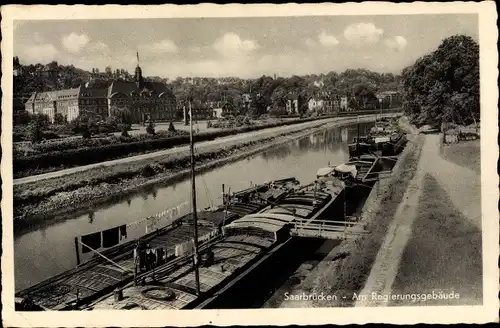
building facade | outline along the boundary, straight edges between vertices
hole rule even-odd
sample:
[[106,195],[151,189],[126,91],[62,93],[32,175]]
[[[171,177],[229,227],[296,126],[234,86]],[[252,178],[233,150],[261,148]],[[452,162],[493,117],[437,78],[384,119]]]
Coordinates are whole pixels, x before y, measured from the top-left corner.
[[402,94],[400,92],[396,91],[386,91],[375,94],[378,99],[380,107],[384,109],[393,108],[399,107],[402,106],[403,100]]
[[299,98],[297,95],[293,94],[291,95],[289,95],[286,100],[286,112],[290,115],[294,115],[299,114]]
[[310,97],[308,101],[308,111],[312,112],[327,113],[325,114],[332,113],[339,111],[340,105],[339,101],[337,96],[324,95],[317,97]]
[[346,96],[344,96],[340,98],[340,110],[343,111],[347,111],[348,109],[348,97]]
[[77,88],[47,92],[33,93],[25,105],[25,110],[32,114],[38,113],[47,115],[52,122],[59,113],[66,121],[70,122],[82,115],[87,115],[103,121],[108,117],[126,113],[133,123],[141,123],[148,120],[158,121],[175,119],[177,109],[175,96],[165,83],[145,81],[142,75],[142,70],[138,64],[135,70],[134,82],[120,81],[113,81],[105,86],[90,82]]
[[212,111],[212,118],[221,118],[227,116],[233,115],[233,116],[237,115],[237,113],[236,109],[231,103],[223,101],[214,101],[216,102],[211,102],[207,103],[207,107],[211,109]]
[[[205,106],[200,106],[196,104],[192,104],[191,106],[192,116],[193,121],[197,121],[208,120],[213,118],[213,109],[209,108]],[[189,124],[189,118],[190,120],[189,111],[189,107],[188,105],[184,105],[181,109],[182,115],[183,120],[186,125]]]

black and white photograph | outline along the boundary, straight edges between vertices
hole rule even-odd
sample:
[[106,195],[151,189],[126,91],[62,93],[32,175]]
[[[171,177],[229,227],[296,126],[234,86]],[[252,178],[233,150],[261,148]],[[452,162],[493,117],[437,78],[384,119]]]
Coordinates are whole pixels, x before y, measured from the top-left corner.
[[[8,326],[109,326],[154,325],[186,326],[221,322],[234,324],[269,323],[456,323],[497,321],[498,313],[498,144],[498,68],[496,10],[493,2],[476,3],[420,4],[269,5],[119,6],[57,6],[2,6],[2,234],[2,312]],[[239,310],[226,317],[220,310]]]

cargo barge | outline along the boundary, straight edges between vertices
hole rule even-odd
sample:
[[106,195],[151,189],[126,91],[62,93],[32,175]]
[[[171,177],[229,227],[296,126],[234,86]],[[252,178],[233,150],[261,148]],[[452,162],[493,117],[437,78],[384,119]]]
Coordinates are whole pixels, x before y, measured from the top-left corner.
[[[16,310],[26,311],[65,310],[73,308],[78,304],[88,302],[126,284],[134,279],[134,261],[133,254],[138,242],[152,249],[160,248],[164,250],[165,255],[161,262],[168,263],[175,259],[175,249],[177,244],[184,243],[192,238],[194,229],[192,212],[175,220],[167,226],[147,234],[142,237],[96,253],[92,259],[72,269],[57,275],[19,292],[15,296]],[[223,192],[223,205],[213,209],[206,209],[197,213],[197,225],[202,240],[214,235],[213,231],[220,231],[223,225],[243,216],[253,213],[265,207],[271,202],[279,200],[298,186],[299,182],[294,178],[288,178],[257,185],[232,194]],[[155,270],[154,266],[144,268],[140,274]],[[82,251],[84,246],[77,244],[77,253]]]
[[[222,227],[221,232],[212,239],[199,245],[200,263],[195,266],[192,254],[188,253],[156,269],[154,273],[147,273],[140,276],[134,281],[92,302],[76,304],[74,309],[83,310],[136,309],[160,310],[165,309],[218,308],[227,308],[233,299],[241,297],[241,289],[253,289],[251,282],[256,283],[261,279],[266,278],[265,272],[279,269],[276,265],[284,256],[289,258],[295,252],[307,252],[319,246],[323,241],[319,239],[298,237],[293,234],[297,221],[307,225],[316,222],[326,222],[332,229],[342,231],[345,218],[345,184],[339,180],[330,178],[310,184],[290,193],[258,212],[241,217]],[[196,292],[197,272],[200,293]]]
[[363,155],[390,156],[395,156],[401,153],[405,146],[407,141],[406,134],[401,131],[397,125],[397,122],[382,119],[382,120],[376,122],[375,126],[371,128],[370,132],[364,136],[359,136],[359,124],[358,127],[358,134],[348,146],[349,154],[350,158],[358,158]]

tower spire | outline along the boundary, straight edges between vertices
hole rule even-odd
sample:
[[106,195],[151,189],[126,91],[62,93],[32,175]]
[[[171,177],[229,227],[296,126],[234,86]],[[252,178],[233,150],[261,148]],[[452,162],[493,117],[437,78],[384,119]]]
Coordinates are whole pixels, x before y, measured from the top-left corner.
[[139,55],[138,48],[136,53],[137,57],[137,65],[139,68]]

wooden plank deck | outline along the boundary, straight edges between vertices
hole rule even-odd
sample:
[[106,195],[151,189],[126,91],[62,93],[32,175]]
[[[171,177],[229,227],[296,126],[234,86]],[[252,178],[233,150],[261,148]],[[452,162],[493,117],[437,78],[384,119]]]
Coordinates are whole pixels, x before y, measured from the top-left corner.
[[[199,267],[200,284],[200,290],[205,293],[209,292],[216,287],[220,287],[225,280],[229,279],[239,270],[247,266],[249,262],[254,259],[272,245],[273,240],[261,237],[248,235],[236,235],[234,236],[229,236],[219,242],[212,248],[215,258],[215,263],[210,266],[203,266]],[[124,299],[115,303],[114,295],[109,295],[91,304],[93,310],[123,309],[129,303],[133,302],[138,304],[138,308],[153,309],[181,309],[187,306],[197,298],[194,294],[196,283],[193,267],[190,265],[184,265],[166,274],[160,278],[158,276],[158,283],[175,294],[175,299],[171,300],[153,300],[140,293],[152,286],[135,286],[131,283],[126,286],[123,290]]]

